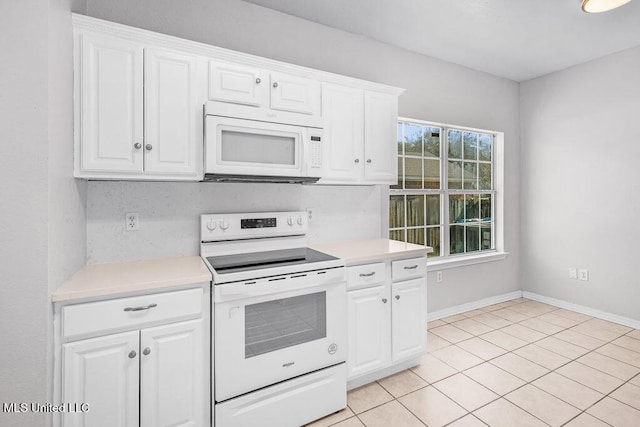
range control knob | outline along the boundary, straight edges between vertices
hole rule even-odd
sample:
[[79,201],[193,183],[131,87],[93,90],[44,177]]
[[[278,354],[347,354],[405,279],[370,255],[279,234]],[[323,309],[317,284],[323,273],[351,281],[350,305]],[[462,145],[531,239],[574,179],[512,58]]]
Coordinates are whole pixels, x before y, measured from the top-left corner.
[[301,215],[299,218],[298,216],[297,223],[302,226],[304,223],[304,219]]
[[288,217],[287,222],[287,223],[289,226],[293,226],[295,223],[295,219],[292,217]]
[[221,221],[220,219],[219,225],[222,230],[225,230],[229,228],[229,223],[226,219],[222,219]]
[[211,231],[215,230],[217,227],[217,225],[214,219],[211,219],[207,224],[207,228]]

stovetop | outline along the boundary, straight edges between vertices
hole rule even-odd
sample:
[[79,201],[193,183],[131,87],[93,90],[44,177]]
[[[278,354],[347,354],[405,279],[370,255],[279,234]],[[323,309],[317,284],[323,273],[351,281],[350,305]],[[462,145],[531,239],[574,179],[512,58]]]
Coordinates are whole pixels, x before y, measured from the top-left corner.
[[247,253],[231,255],[217,256],[211,256],[206,258],[215,271],[221,274],[229,273],[255,271],[277,267],[299,265],[307,267],[315,263],[335,260],[339,259],[330,255],[305,247],[297,248]]

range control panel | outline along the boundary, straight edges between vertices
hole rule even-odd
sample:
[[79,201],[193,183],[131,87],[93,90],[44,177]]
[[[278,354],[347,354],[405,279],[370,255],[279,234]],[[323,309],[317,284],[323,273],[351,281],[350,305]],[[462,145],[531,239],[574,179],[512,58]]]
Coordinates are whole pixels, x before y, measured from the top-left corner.
[[303,235],[307,233],[308,226],[307,213],[303,211],[289,211],[285,212],[252,213],[206,214],[201,215],[201,241],[206,242],[226,240],[234,240],[293,235]]

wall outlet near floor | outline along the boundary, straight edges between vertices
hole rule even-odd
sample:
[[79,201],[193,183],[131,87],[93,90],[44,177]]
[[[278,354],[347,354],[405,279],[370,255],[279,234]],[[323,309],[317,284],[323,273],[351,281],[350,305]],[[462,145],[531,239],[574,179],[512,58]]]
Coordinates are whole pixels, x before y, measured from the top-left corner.
[[125,216],[125,227],[126,231],[137,231],[139,228],[139,218],[138,213],[126,213]]
[[308,222],[311,222],[313,217],[313,208],[309,207],[308,207],[304,209],[307,212]]
[[579,280],[584,281],[588,281],[589,279],[589,273],[587,269],[581,269],[578,271],[579,275]]
[[578,277],[577,273],[577,269],[575,268],[569,268],[569,278],[572,279],[577,279]]
[[443,275],[442,271],[437,271],[436,274],[436,282],[438,283],[442,282],[443,279]]

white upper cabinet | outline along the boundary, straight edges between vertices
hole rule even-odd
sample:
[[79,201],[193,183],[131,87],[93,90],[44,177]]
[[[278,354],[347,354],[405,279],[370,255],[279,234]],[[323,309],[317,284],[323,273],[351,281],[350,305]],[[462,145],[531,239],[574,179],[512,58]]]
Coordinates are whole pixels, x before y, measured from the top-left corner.
[[324,124],[323,160],[322,183],[329,183],[335,182],[342,183],[358,183],[362,178],[362,164],[364,136],[364,90],[329,84],[322,84],[322,100]]
[[83,33],[78,35],[75,53],[76,83],[75,97],[76,113],[75,121],[76,147],[76,176],[88,177],[104,173],[111,174],[141,175],[143,168],[143,152],[133,146],[142,146],[143,140],[142,98],[143,88],[143,46],[113,37],[88,33]]
[[366,91],[365,96],[365,108],[364,155],[365,159],[364,178],[366,182],[378,184],[397,184],[397,143],[396,139],[397,131],[397,96]]
[[397,126],[397,96],[386,94],[327,84],[323,84],[322,93],[323,115],[326,139],[324,148],[323,173],[320,183],[331,184],[397,184],[396,130]]
[[172,177],[176,179],[198,179],[202,173],[203,126],[202,121],[202,109],[198,100],[198,78],[200,74],[198,68],[198,57],[191,55],[187,55],[171,51],[147,48],[144,53],[144,127],[145,131],[144,144],[144,168],[145,178],[157,177],[161,179]]
[[320,111],[320,85],[315,80],[278,73],[270,72],[271,88],[270,105],[271,109],[314,115],[319,115]]
[[231,64],[215,61],[209,61],[209,89],[208,98],[211,100],[227,102],[260,107],[265,105],[268,98],[268,82],[260,69],[235,64]]

